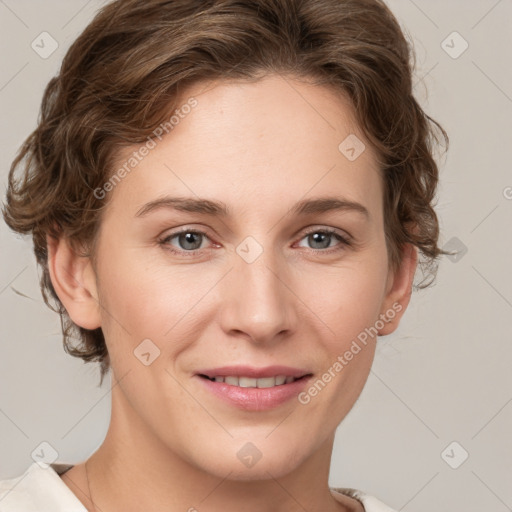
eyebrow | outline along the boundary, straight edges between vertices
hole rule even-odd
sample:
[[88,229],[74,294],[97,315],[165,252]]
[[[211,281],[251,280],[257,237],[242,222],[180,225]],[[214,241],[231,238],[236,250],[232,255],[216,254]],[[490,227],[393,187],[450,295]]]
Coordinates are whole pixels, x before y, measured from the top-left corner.
[[[141,207],[136,213],[135,217],[143,217],[154,211],[162,209],[171,209],[188,212],[210,215],[220,217],[230,217],[230,208],[223,202],[200,198],[174,197],[166,196],[152,201],[151,201]],[[289,212],[294,215],[303,216],[318,213],[323,213],[331,211],[352,211],[361,214],[368,220],[370,219],[370,213],[366,207],[360,203],[342,198],[332,197],[321,197],[312,199],[305,199],[295,204]]]

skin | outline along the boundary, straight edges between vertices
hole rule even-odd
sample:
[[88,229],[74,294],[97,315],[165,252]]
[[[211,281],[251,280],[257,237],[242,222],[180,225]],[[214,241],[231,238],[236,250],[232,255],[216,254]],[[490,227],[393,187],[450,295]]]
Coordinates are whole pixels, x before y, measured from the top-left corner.
[[[378,331],[381,336],[394,332],[408,305],[417,258],[415,247],[405,246],[401,267],[394,273],[390,270],[384,237],[383,186],[375,154],[357,126],[349,100],[329,89],[280,75],[268,75],[255,83],[217,82],[197,84],[183,94],[183,103],[193,95],[199,104],[115,187],[101,222],[95,264],[90,258],[77,257],[65,239],[49,240],[51,281],[74,323],[90,329],[102,327],[110,355],[112,371],[112,418],[104,443],[88,460],[89,485],[98,511],[224,510],[266,511],[363,511],[361,503],[347,496],[334,500],[327,483],[335,430],[359,397],[370,371],[378,338],[369,336],[367,345],[305,406],[294,398],[280,406],[263,412],[245,411],[223,402],[206,390],[196,373],[199,369],[239,364],[261,367],[278,364],[306,369],[317,379],[349,348],[358,335],[398,303],[402,309]],[[146,203],[166,195],[222,200],[230,208],[231,216],[224,218],[163,208],[139,218],[136,214]],[[369,218],[353,210],[316,213],[301,217],[288,213],[297,201],[325,196],[350,199],[367,207]],[[83,463],[75,466],[61,477],[87,508],[92,510]],[[337,147],[350,134],[355,134],[367,147],[355,161],[349,161]],[[142,340],[150,338],[161,354],[147,367],[132,353]],[[158,243],[181,227],[205,231],[195,239],[196,255],[186,257],[189,244],[177,237]],[[332,236],[322,243],[307,236],[306,228],[333,229],[354,241],[349,247]],[[235,250],[250,235],[264,251],[250,264]],[[245,467],[236,454],[249,441],[263,454],[253,467]],[[120,166],[137,146],[119,157]],[[168,246],[182,252],[173,255]]]

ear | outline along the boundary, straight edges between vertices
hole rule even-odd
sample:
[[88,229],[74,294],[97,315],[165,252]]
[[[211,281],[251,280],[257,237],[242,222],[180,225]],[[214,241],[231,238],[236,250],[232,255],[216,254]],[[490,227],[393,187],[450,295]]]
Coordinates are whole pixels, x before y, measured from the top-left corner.
[[380,318],[384,321],[384,327],[378,331],[378,335],[382,336],[390,334],[395,331],[399,324],[401,318],[408,306],[412,292],[412,286],[418,261],[418,255],[417,248],[413,245],[408,243],[403,246],[402,251],[402,261],[399,267],[395,273],[390,269],[388,275],[385,298],[383,302]]
[[47,238],[48,256],[48,268],[54,289],[72,321],[79,326],[91,330],[101,326],[100,308],[96,285],[96,276],[90,258],[78,255],[69,243],[68,239],[63,236],[57,239],[48,234]]

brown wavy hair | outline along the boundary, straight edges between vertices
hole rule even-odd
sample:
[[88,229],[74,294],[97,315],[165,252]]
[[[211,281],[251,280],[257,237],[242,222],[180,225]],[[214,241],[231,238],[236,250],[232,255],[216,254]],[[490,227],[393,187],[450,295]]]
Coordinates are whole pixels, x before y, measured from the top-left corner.
[[11,230],[32,235],[37,262],[42,267],[41,288],[45,304],[60,314],[65,351],[86,361],[100,361],[101,384],[110,364],[102,329],[88,330],[74,324],[54,291],[48,269],[47,237],[67,236],[73,247],[94,259],[94,246],[102,211],[108,199],[100,199],[92,192],[109,180],[118,150],[143,141],[177,108],[179,95],[191,84],[218,79],[255,80],[269,73],[285,74],[333,88],[349,96],[360,128],[376,150],[384,179],[384,210],[386,243],[391,267],[398,268],[403,244],[412,243],[420,252],[419,266],[426,277],[416,288],[425,288],[435,280],[439,255],[447,253],[438,247],[439,228],[434,201],[439,178],[433,151],[443,142],[448,147],[448,136],[442,127],[424,112],[413,96],[414,51],[397,21],[384,2],[379,0],[143,0],[116,0],[104,6],[67,51],[58,74],[49,81],[44,93],[37,127],[24,142],[11,166],[3,215]]

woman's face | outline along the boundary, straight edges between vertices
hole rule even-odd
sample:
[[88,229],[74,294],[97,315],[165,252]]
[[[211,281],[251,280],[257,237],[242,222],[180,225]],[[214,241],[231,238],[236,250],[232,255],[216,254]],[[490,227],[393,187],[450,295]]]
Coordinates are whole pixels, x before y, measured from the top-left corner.
[[382,314],[398,317],[398,306],[386,295],[392,283],[384,236],[382,185],[374,155],[358,129],[348,102],[324,88],[270,75],[255,83],[198,84],[183,94],[183,105],[193,96],[198,104],[184,109],[171,132],[144,150],[134,146],[117,161],[120,169],[136,151],[138,162],[114,188],[104,215],[98,240],[96,273],[101,320],[117,385],[113,391],[113,421],[122,417],[125,424],[144,428],[145,441],[170,451],[197,468],[224,477],[244,479],[284,475],[331,442],[337,426],[353,406],[369,374],[375,348],[375,326],[382,327]]

